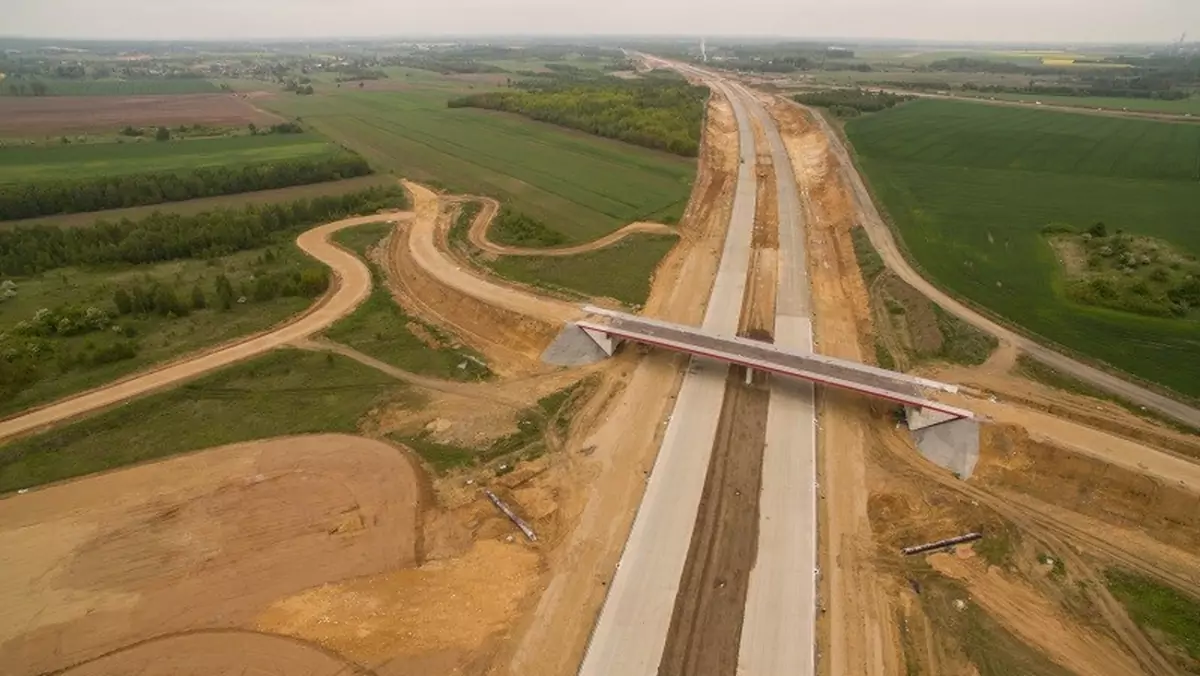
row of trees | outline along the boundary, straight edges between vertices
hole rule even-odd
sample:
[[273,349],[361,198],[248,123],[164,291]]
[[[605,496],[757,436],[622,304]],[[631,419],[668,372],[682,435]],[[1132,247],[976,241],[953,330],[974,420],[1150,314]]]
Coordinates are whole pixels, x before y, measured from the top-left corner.
[[482,93],[454,99],[448,102],[449,107],[477,107],[521,114],[530,118],[685,156],[698,155],[704,110],[709,90],[675,80],[625,81],[613,77],[590,81],[562,80],[553,79],[548,82],[521,84],[522,90]]
[[878,112],[895,106],[911,99],[912,97],[880,92],[873,92],[860,89],[843,89],[813,92],[794,96],[794,100],[802,104],[827,108],[842,117],[854,116],[863,113]]
[[324,182],[371,174],[367,161],[355,154],[344,152],[332,156],[305,158],[253,165],[201,167],[186,171],[120,175],[68,180],[42,181],[0,185],[0,220],[22,219],[62,213],[72,213],[138,206]]
[[372,188],[339,196],[324,196],[287,203],[247,206],[240,209],[221,209],[190,215],[157,212],[139,220],[101,221],[88,228],[65,228],[39,225],[0,231],[0,277],[28,276],[56,268],[75,265],[136,264],[178,259],[213,257],[264,246],[273,242],[282,234],[292,233],[305,226],[336,219],[355,213],[365,213],[405,205],[405,195],[398,186]]

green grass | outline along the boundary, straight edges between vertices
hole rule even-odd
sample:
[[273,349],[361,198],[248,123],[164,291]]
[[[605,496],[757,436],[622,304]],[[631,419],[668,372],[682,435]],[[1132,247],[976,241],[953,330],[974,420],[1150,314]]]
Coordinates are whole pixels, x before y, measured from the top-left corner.
[[[10,330],[20,321],[29,321],[40,308],[97,306],[115,314],[114,291],[137,283],[148,289],[151,279],[172,287],[184,304],[190,300],[193,286],[200,285],[211,307],[216,304],[215,278],[224,273],[238,292],[245,284],[247,296],[252,298],[252,276],[321,266],[301,252],[291,241],[271,247],[247,251],[208,261],[190,259],[154,264],[103,269],[64,268],[17,280],[17,295],[0,303],[0,334]],[[0,414],[10,413],[94,387],[183,354],[273,326],[309,306],[314,301],[299,297],[278,297],[271,300],[235,305],[228,311],[209,309],[194,311],[185,317],[169,318],[157,315],[115,317],[112,323],[136,332],[137,357],[101,366],[49,373],[13,398],[0,403]],[[47,339],[51,349],[58,352],[78,352],[90,344],[99,349],[124,340],[109,330],[63,338]],[[276,259],[264,263],[260,259],[269,248]]]
[[937,320],[938,328],[943,338],[943,343],[939,358],[955,363],[971,366],[983,364],[998,346],[999,342],[994,336],[978,329],[938,306],[930,303]]
[[446,100],[463,91],[462,83],[437,78],[438,86],[413,78],[410,91],[368,92],[337,90],[308,97],[279,97],[265,104],[290,117],[301,117],[305,123],[361,154],[377,168],[459,193],[487,194],[500,200],[506,207],[534,218],[563,235],[567,243],[589,242],[634,220],[678,220],[687,201],[695,169],[694,161],[529,120],[518,116],[468,108],[446,109]]
[[858,226],[851,229],[851,239],[862,276],[868,287],[879,274],[886,269],[885,263],[872,244],[864,227]]
[[181,170],[208,167],[253,164],[335,154],[340,151],[337,145],[313,134],[273,134],[269,135],[226,137],[158,142],[151,139],[114,144],[81,144],[50,146],[13,146],[0,148],[0,183],[14,183],[41,180],[68,179]]
[[1116,569],[1109,569],[1105,575],[1108,588],[1125,606],[1133,620],[1155,638],[1170,648],[1169,655],[1175,663],[1189,673],[1200,674],[1200,601],[1147,577]]
[[[372,263],[368,263],[372,269],[373,285],[371,295],[355,312],[337,322],[324,333],[326,337],[398,368],[414,373],[451,380],[472,381],[487,379],[493,375],[480,354],[458,345],[454,338],[437,327],[410,316],[395,301],[384,285],[377,267]],[[381,240],[391,226],[387,224],[370,224],[345,230],[335,235],[335,241],[365,258],[366,250]],[[424,335],[420,338],[414,330]]]
[[589,297],[612,298],[630,307],[639,307],[644,304],[649,294],[652,275],[658,264],[678,241],[675,235],[658,235],[634,234],[609,247],[595,251],[572,256],[536,257],[503,256],[488,264],[501,276],[517,281],[554,290]]
[[920,101],[849,122],[845,128],[876,194],[889,213],[907,249],[928,277],[944,288],[1065,347],[1192,397],[1200,397],[1200,321],[1148,317],[1077,304],[1065,298],[1063,273],[1041,230],[1050,223],[1065,223],[1084,228],[1100,220],[1114,230],[1164,239],[1186,254],[1200,255],[1200,196],[1196,184],[1200,163],[1200,126],[1049,111],[985,106],[966,102]]
[[356,433],[358,421],[375,405],[403,396],[406,388],[394,379],[344,357],[284,349],[217,372],[164,393],[141,398],[86,419],[0,446],[0,493],[7,492],[218,445],[283,435],[326,432]]
[[395,226],[384,221],[347,228],[339,231],[333,235],[332,239],[335,243],[349,249],[366,262],[368,251],[374,246],[380,244],[385,237],[390,233]]
[[979,98],[994,98],[998,100],[1034,102],[1038,101],[1044,104],[1095,109],[1100,108],[1120,111],[1124,109],[1136,112],[1151,112],[1181,115],[1189,114],[1200,117],[1200,97],[1193,97],[1177,100],[1162,100],[1107,97],[1088,97],[1053,95],[1034,93],[978,93]]
[[[219,87],[208,80],[196,78],[176,79],[156,79],[125,80],[113,79],[91,80],[59,79],[37,79],[46,85],[50,96],[122,96],[145,95],[172,95],[220,92]],[[0,79],[0,96],[12,96],[10,86],[16,84],[24,84],[27,90],[34,80]]]

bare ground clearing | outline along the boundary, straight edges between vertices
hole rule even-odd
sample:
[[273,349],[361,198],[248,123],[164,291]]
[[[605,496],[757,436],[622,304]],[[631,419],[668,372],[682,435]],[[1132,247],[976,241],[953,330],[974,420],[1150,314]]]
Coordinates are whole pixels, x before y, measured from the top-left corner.
[[381,442],[346,435],[317,435],[238,444],[52,486],[0,500],[0,558],[5,574],[0,581],[0,597],[6,610],[0,623],[0,660],[17,674],[37,674],[77,664],[151,637],[200,629],[248,627],[259,610],[277,598],[332,580],[376,573],[416,563],[421,492],[416,471],[401,451]]
[[246,96],[231,94],[187,94],[170,95],[75,97],[0,97],[0,137],[23,137],[45,134],[53,135],[71,132],[112,131],[128,126],[174,126],[197,123],[216,126],[241,126],[251,123],[267,125],[280,122],[283,118],[255,107]]

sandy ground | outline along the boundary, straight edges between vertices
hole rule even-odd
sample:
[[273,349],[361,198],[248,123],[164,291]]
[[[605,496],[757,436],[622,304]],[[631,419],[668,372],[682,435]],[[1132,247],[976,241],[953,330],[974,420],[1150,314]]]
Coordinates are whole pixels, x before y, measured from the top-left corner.
[[1119,675],[1139,673],[1140,669],[1136,661],[1105,638],[1079,626],[1076,620],[1067,616],[1050,601],[1026,584],[1013,579],[997,567],[989,566],[977,557],[960,557],[940,552],[927,558],[934,569],[949,577],[966,583],[974,601],[978,602],[990,615],[1014,629],[1025,642],[1039,648],[1056,662],[1079,674],[1099,675],[1107,674]]
[[665,224],[650,222],[637,222],[631,223],[606,236],[583,244],[563,247],[547,248],[534,248],[507,246],[495,243],[488,238],[488,231],[500,207],[499,202],[492,198],[481,196],[458,196],[455,200],[480,202],[482,207],[472,223],[468,233],[469,241],[479,250],[494,256],[569,256],[594,251],[608,247],[635,233],[660,234],[670,234],[676,231]]
[[335,280],[331,290],[306,312],[267,332],[243,338],[198,354],[189,355],[177,361],[73,397],[0,421],[0,441],[27,432],[195,378],[214,369],[256,356],[273,349],[307,337],[329,326],[355,309],[369,294],[371,283],[370,272],[364,263],[350,253],[333,244],[329,239],[333,234],[348,227],[385,220],[400,220],[401,214],[356,217],[319,226],[302,233],[296,241],[300,248],[332,269]]
[[[387,444],[352,436],[318,435],[238,444],[61,484],[0,500],[0,606],[0,664],[11,674],[35,674],[79,664],[146,638],[202,629],[245,627],[267,603],[326,581],[373,574],[417,562],[419,491],[417,474],[405,455]],[[286,642],[259,642],[255,650],[279,654],[278,664],[287,664],[302,647]],[[137,654],[131,651],[108,659],[107,673],[120,673]],[[180,667],[188,661],[177,654]]]
[[0,136],[15,137],[93,131],[114,131],[127,126],[174,126],[197,123],[220,126],[243,126],[250,123],[267,125],[283,121],[281,117],[258,109],[245,98],[234,94],[186,94],[188,95],[50,97],[0,97]]

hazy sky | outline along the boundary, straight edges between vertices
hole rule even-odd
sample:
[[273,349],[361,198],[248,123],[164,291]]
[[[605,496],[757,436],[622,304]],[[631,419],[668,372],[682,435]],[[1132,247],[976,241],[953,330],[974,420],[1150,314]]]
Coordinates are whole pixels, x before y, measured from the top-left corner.
[[385,36],[447,34],[658,34],[894,38],[997,41],[1169,41],[1186,30],[1200,40],[1200,0],[427,0],[419,2],[412,0],[0,0],[0,34],[76,38],[152,38],[173,39]]

